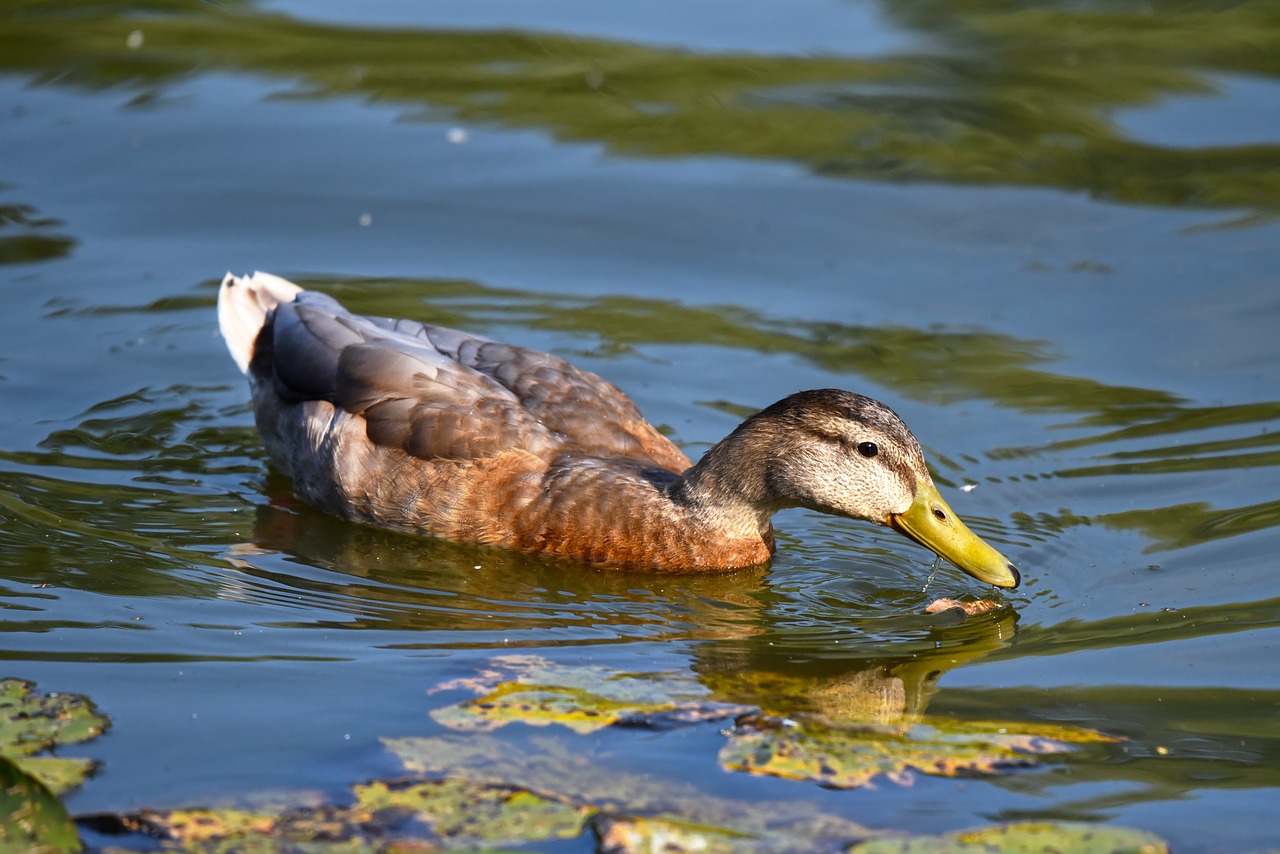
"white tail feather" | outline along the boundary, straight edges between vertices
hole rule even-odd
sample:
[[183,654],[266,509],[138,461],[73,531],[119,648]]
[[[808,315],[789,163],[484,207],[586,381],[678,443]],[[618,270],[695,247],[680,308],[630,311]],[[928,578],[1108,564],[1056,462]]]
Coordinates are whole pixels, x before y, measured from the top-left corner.
[[218,315],[221,332],[232,356],[242,372],[248,374],[256,340],[269,311],[281,302],[291,302],[303,288],[272,274],[256,272],[251,275],[240,277],[227,273],[222,282],[218,299]]

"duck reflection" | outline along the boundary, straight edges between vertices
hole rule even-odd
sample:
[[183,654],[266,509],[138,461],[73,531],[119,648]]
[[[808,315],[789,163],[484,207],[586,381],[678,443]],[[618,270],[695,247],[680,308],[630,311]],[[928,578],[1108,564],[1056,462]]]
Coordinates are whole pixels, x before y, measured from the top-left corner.
[[[957,610],[923,614],[923,599],[909,612],[853,617],[815,636],[812,622],[797,624],[782,595],[769,585],[769,570],[760,568],[725,574],[676,575],[588,568],[524,554],[420,538],[339,521],[299,504],[290,496],[286,479],[272,476],[266,484],[270,502],[258,507],[253,542],[235,548],[236,573],[222,593],[233,598],[264,599],[283,586],[310,611],[326,615],[309,625],[397,632],[396,648],[538,648],[670,639],[689,643],[692,673],[716,701],[758,707],[776,715],[817,714],[834,721],[905,725],[920,720],[944,673],[1009,645],[1018,619],[1011,607],[969,617]],[[347,613],[335,619],[335,606]]]
[[775,627],[748,638],[698,646],[693,668],[717,700],[760,707],[775,715],[815,714],[834,722],[905,725],[920,721],[941,677],[950,670],[1009,646],[1018,620],[1013,608],[1003,608],[970,617],[957,609],[897,622],[897,628],[872,632],[849,653],[828,639],[819,647],[806,650]]

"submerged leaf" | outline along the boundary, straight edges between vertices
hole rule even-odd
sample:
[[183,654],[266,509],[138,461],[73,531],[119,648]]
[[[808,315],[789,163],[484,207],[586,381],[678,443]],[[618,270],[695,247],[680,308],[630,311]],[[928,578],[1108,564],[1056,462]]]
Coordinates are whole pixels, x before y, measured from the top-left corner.
[[756,714],[740,721],[720,753],[720,762],[726,769],[812,781],[831,788],[852,788],[866,785],[879,776],[900,784],[910,784],[913,772],[939,776],[996,773],[1005,769],[1035,764],[1037,755],[1068,752],[1072,743],[1116,741],[1093,730],[1063,726],[936,720],[931,723],[897,727],[871,724],[840,724],[809,716],[786,719]]
[[944,835],[878,839],[865,842],[848,849],[848,854],[985,854],[990,851],[1005,854],[1167,854],[1168,848],[1163,840],[1151,833],[1134,829],[1073,823],[1047,823],[1027,822],[952,832]]

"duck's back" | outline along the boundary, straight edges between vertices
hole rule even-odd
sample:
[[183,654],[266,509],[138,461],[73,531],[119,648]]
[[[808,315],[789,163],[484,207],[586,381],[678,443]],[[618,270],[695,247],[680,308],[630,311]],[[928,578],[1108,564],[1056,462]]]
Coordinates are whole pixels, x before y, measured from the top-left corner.
[[293,476],[297,493],[309,502],[348,518],[417,530],[457,540],[491,543],[620,563],[650,563],[651,540],[678,523],[660,488],[690,465],[685,455],[643,419],[635,405],[612,384],[555,356],[439,326],[352,314],[327,295],[303,290],[280,278],[259,274],[224,279],[219,299],[220,322],[233,356],[252,381],[257,424],[275,464]]

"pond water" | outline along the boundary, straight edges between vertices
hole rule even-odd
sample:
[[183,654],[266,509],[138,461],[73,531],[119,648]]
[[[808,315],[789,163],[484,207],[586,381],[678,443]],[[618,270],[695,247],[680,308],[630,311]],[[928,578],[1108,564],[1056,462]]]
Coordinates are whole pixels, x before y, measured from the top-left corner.
[[[1280,565],[1280,10],[1272,3],[1063,4],[807,2],[593,4],[170,2],[0,3],[0,587],[5,675],[91,697],[113,720],[108,734],[77,750],[103,764],[66,802],[74,813],[342,796],[352,783],[398,773],[381,739],[448,732],[431,714],[462,696],[435,689],[517,653],[560,665],[690,684],[717,701],[856,720],[872,697],[894,696],[892,719],[1074,725],[1124,740],[1085,746],[1027,769],[845,789],[727,770],[717,759],[726,723],[582,734],[513,724],[486,736],[528,752],[566,750],[603,769],[724,802],[789,804],[877,829],[930,833],[1028,819],[1089,822],[1152,831],[1180,851],[1257,851],[1280,839]],[[886,400],[917,433],[951,506],[1022,568],[1022,588],[993,592],[946,566],[924,592],[933,557],[890,531],[797,510],[778,515],[779,551],[771,566],[717,577],[623,573],[373,531],[302,508],[264,461],[241,378],[215,330],[215,286],[225,271],[269,270],[337,295],[355,310],[443,322],[557,353],[614,381],[695,458],[748,413],[798,389],[839,385]],[[1006,607],[969,618],[923,611],[938,596],[992,598]],[[554,850],[592,851],[589,835]]]

